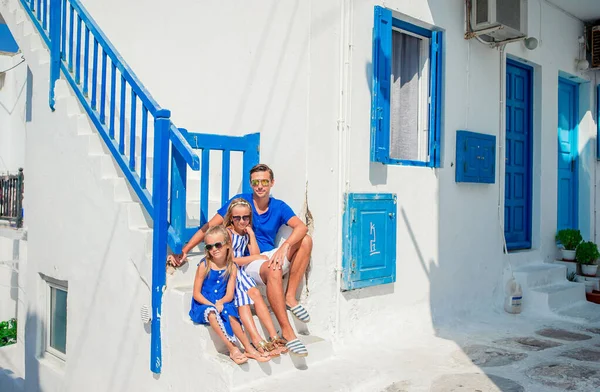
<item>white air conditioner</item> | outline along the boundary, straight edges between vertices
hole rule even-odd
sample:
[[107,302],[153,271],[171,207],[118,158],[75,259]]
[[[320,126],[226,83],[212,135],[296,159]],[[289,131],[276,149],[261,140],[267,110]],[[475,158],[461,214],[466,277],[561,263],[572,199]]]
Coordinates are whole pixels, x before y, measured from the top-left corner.
[[591,60],[592,68],[600,68],[600,25],[592,27],[591,36]]
[[492,41],[498,42],[527,36],[527,0],[471,0],[471,30],[476,33],[479,32],[490,37]]

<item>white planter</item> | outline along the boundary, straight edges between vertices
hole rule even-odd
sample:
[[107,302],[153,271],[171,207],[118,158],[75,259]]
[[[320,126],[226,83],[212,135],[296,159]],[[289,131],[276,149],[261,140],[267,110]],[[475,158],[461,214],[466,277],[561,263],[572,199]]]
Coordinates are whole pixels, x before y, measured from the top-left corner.
[[590,276],[596,276],[598,265],[594,265],[581,265],[582,273],[583,275]]
[[575,255],[576,251],[574,250],[569,250],[561,249],[561,255],[563,260],[571,261],[575,260]]
[[596,282],[590,281],[586,281],[584,282],[585,286],[586,293],[592,293],[594,289],[595,283]]

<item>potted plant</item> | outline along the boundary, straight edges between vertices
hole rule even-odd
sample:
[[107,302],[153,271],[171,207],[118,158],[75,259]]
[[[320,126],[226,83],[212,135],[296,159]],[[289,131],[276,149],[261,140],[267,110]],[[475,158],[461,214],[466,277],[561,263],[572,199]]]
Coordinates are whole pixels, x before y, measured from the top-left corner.
[[576,258],[575,252],[577,247],[582,241],[582,237],[580,231],[575,229],[561,229],[556,235],[556,240],[562,244],[561,252],[563,260],[572,261]]
[[597,246],[594,242],[589,241],[583,242],[577,246],[576,255],[577,262],[581,265],[582,274],[586,276],[595,276],[597,271],[598,265],[594,263],[600,257],[600,253]]

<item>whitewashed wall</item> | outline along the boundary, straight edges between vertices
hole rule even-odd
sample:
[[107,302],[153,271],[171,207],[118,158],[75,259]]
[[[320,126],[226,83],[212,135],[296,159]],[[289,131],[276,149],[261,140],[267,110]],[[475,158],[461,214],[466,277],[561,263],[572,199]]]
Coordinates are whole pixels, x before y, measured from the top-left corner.
[[25,118],[25,106],[27,91],[26,87],[27,73],[27,68],[26,64],[16,65],[21,62],[22,58],[19,54],[12,55],[0,54],[0,72],[15,66],[17,67],[5,73],[4,80],[4,84],[0,91],[0,174],[8,172],[12,173],[16,173],[19,167],[23,167],[25,160],[25,144],[26,134],[24,122]]

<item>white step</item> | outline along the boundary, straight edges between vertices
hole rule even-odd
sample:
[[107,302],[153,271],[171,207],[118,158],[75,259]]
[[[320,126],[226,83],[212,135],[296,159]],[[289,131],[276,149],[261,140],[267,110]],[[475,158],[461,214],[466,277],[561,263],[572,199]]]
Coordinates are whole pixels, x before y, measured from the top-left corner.
[[564,266],[545,263],[533,263],[514,269],[513,273],[517,281],[522,285],[523,289],[528,289],[550,285],[557,283],[565,282],[566,276],[566,269]]
[[532,289],[523,299],[526,307],[530,310],[544,311],[543,310],[555,311],[569,306],[576,302],[582,301],[586,301],[585,291],[585,287],[583,283],[570,282],[565,280],[564,282],[536,288]]
[[568,317],[578,321],[582,321],[586,323],[596,323],[600,322],[600,305],[591,302],[585,301],[578,301],[580,302],[573,303],[566,307],[556,312],[558,314],[564,317]]

